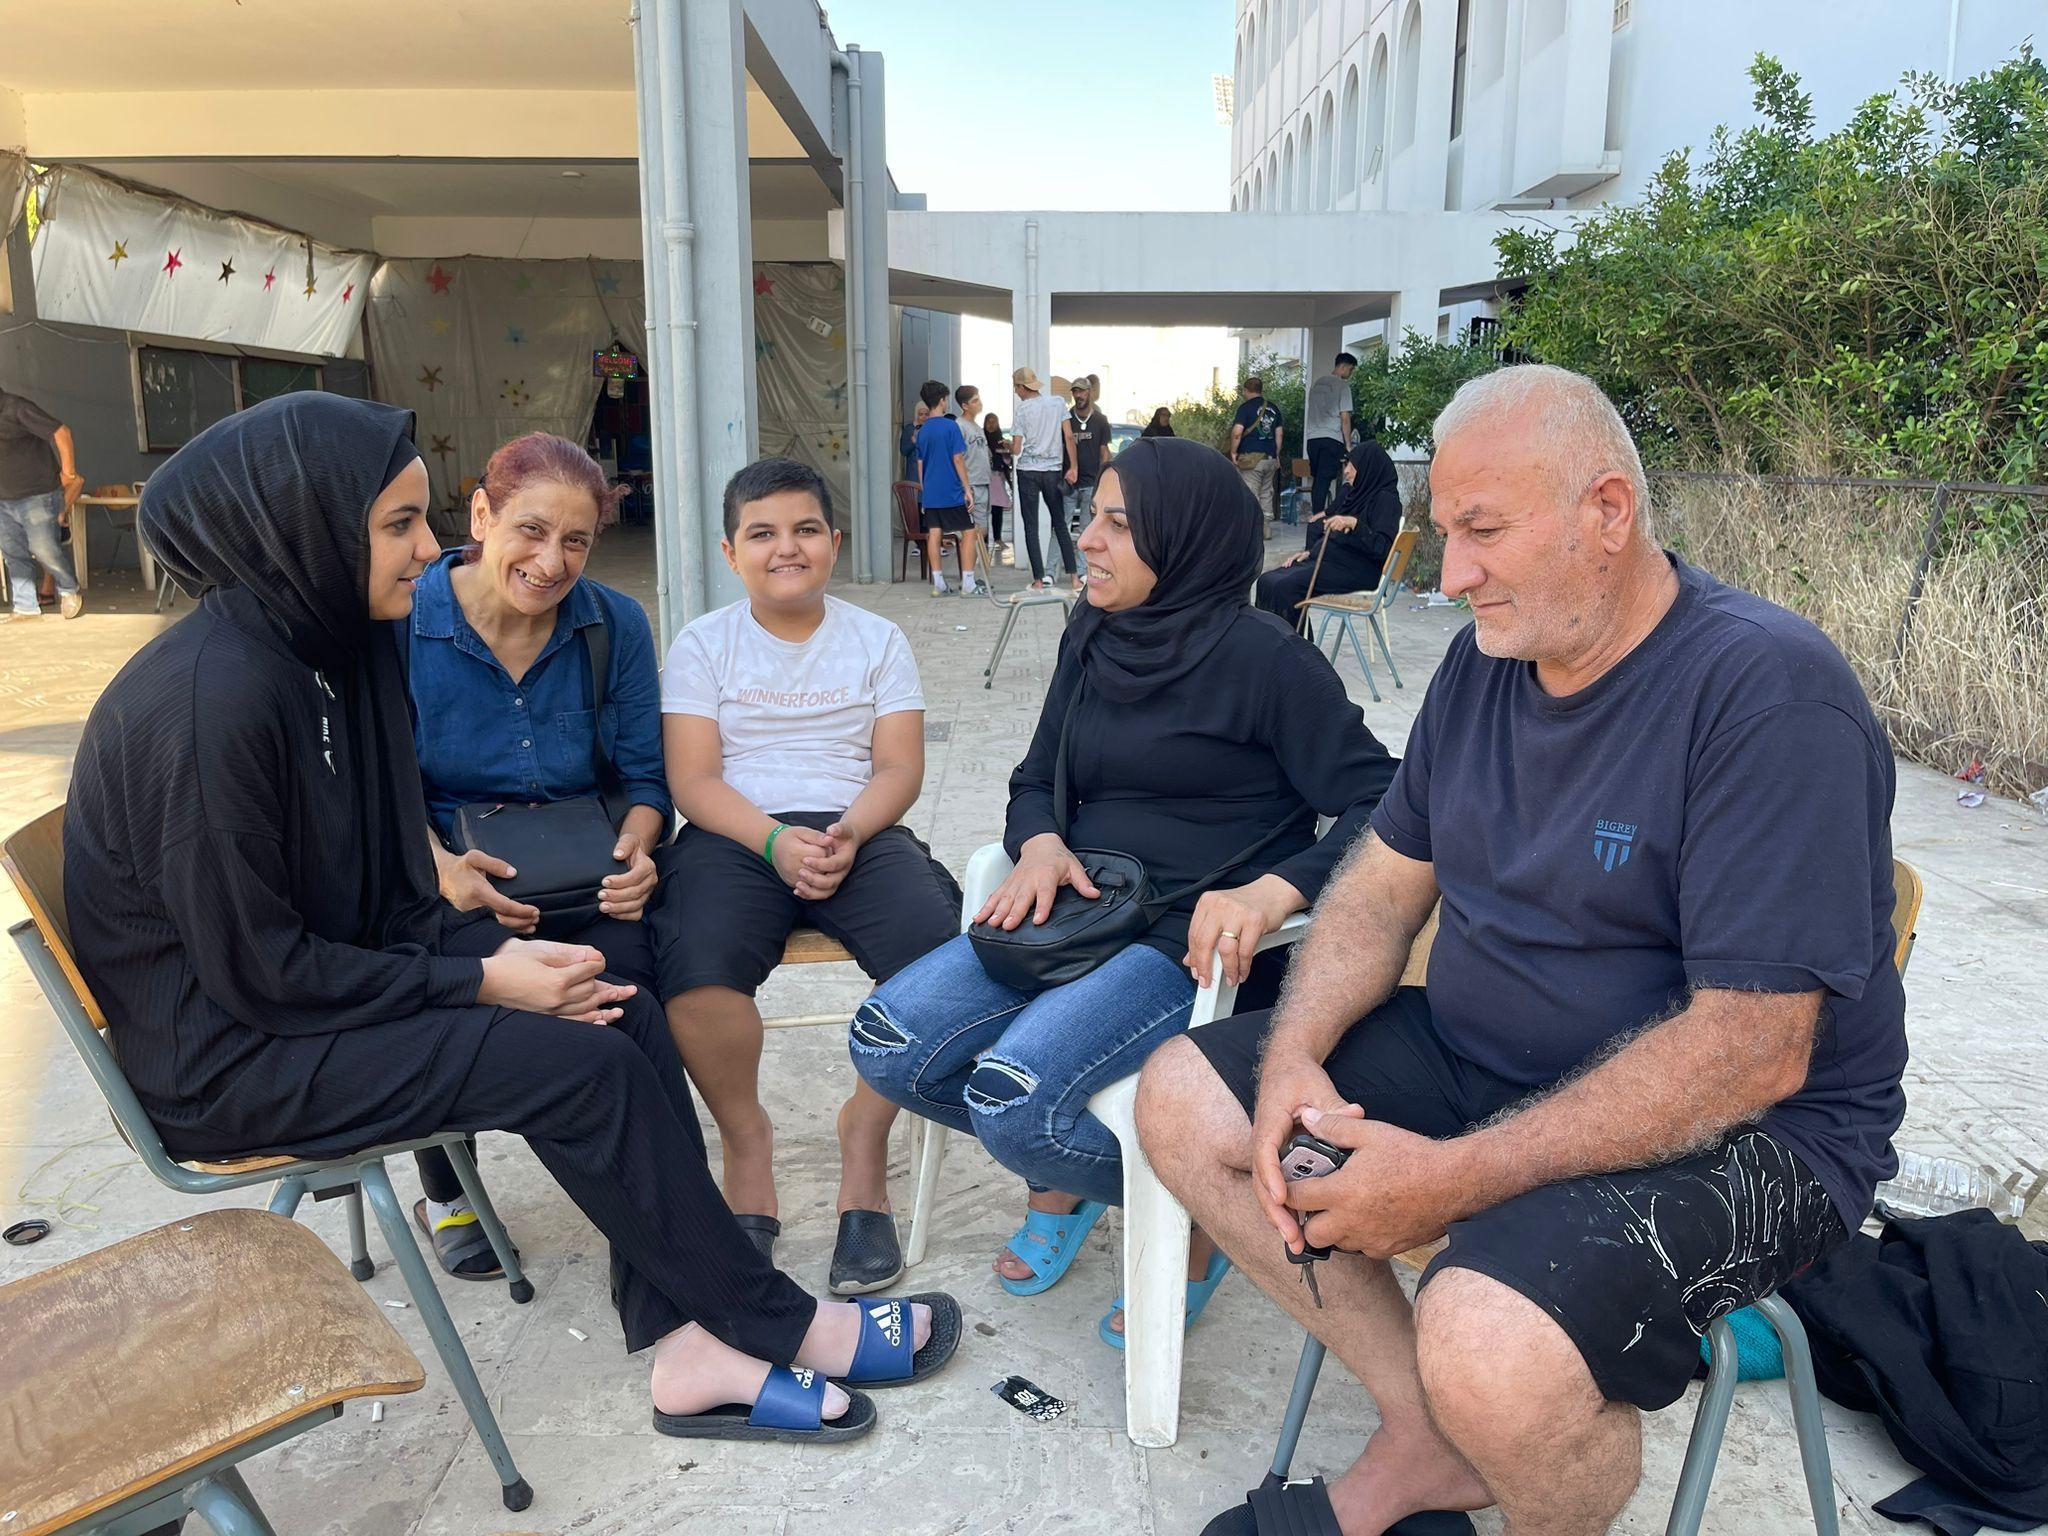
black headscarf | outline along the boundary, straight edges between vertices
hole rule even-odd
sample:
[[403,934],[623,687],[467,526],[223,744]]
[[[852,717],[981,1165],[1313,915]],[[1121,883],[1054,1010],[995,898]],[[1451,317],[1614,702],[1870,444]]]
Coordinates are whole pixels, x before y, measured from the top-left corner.
[[1263,562],[1262,516],[1256,501],[1230,462],[1216,450],[1187,438],[1142,438],[1128,445],[1104,472],[1117,475],[1137,556],[1156,574],[1156,586],[1143,604],[1111,614],[1083,602],[1071,623],[1068,643],[1083,667],[1088,686],[1114,701],[1128,702],[1184,677],[1202,664],[1248,603],[1248,591]]
[[194,438],[146,481],[138,513],[143,535],[164,569],[215,614],[310,667],[328,710],[343,721],[334,771],[356,798],[356,823],[362,830],[363,942],[378,947],[394,941],[431,906],[437,892],[406,688],[390,624],[372,620],[368,608],[369,508],[386,487],[417,458],[410,410],[318,392],[283,395],[226,418]]
[[1395,493],[1395,504],[1398,509],[1398,475],[1389,455],[1379,443],[1367,437],[1351,450],[1347,460],[1355,472],[1353,480],[1344,487],[1334,514],[1358,517],[1362,529],[1371,522],[1371,503],[1390,490]]

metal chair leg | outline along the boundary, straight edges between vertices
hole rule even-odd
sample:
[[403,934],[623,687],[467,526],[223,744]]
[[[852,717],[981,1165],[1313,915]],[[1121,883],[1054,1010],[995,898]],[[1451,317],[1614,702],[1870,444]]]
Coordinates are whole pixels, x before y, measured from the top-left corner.
[[502,1500],[509,1510],[524,1510],[532,1503],[532,1487],[521,1477],[465,1348],[449,1316],[380,1159],[371,1159],[358,1166],[361,1188],[398,1263],[404,1282],[470,1419],[503,1484]]
[[531,1282],[523,1274],[516,1250],[504,1228],[465,1144],[459,1140],[445,1144],[447,1156],[506,1276],[512,1301],[519,1305],[532,1301],[534,1291]]
[[1396,688],[1401,690],[1403,686],[1390,650],[1384,628],[1382,615],[1376,609],[1369,617],[1368,621],[1372,629],[1380,651],[1391,674]]
[[1271,1482],[1285,1482],[1288,1478],[1292,1460],[1326,1353],[1326,1345],[1312,1334],[1305,1334],[1304,1344],[1269,1474]]
[[1715,1319],[1708,1328],[1711,1357],[1708,1376],[1693,1426],[1666,1529],[1666,1536],[1697,1536],[1738,1378],[1737,1347],[1734,1334],[1724,1319]]
[[1382,702],[1382,697],[1378,689],[1364,649],[1357,634],[1355,625],[1351,616],[1347,614],[1343,622],[1343,634],[1349,638],[1354,654],[1360,665],[1365,679],[1374,702]]
[[1757,1311],[1769,1321],[1779,1338],[1784,1359],[1795,1430],[1817,1536],[1838,1536],[1839,1527],[1834,1484],[1821,1409],[1820,1399],[1808,1339],[1796,1314],[1782,1298],[1773,1295],[1756,1302]]
[[985,671],[985,689],[992,689],[993,678],[1008,644],[1021,611],[1021,605],[1012,604],[1000,630]]
[[360,1282],[365,1282],[372,1278],[376,1267],[367,1254],[366,1226],[360,1186],[350,1188],[345,1202],[351,1248],[350,1269],[354,1278]]
[[273,1213],[289,1218],[293,1217],[307,1192],[304,1180],[296,1175],[278,1180],[267,1208]]
[[186,1490],[185,1500],[189,1508],[202,1519],[216,1536],[276,1536],[275,1531],[237,1470],[230,1466]]

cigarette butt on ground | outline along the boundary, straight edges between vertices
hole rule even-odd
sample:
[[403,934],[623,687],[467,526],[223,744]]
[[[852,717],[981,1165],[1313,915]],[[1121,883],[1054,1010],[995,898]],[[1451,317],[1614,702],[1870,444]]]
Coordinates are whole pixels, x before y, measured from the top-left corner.
[[410,1308],[410,1303],[404,1300],[392,1299],[386,1299],[381,1304],[387,1308],[398,1310],[405,1310]]
[[371,1403],[369,1416],[372,1423],[381,1423],[385,1412],[384,1405],[380,1399]]
[[573,1338],[580,1342],[584,1342],[588,1340],[588,1335],[582,1331],[574,1327],[570,1327],[566,1330]]

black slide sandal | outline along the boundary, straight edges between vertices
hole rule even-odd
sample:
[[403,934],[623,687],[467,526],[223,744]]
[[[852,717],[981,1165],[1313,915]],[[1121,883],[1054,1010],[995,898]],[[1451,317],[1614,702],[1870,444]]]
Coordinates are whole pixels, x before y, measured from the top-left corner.
[[782,1231],[782,1226],[778,1218],[755,1213],[735,1213],[733,1220],[747,1233],[762,1256],[772,1265],[774,1261],[774,1246]]
[[903,1256],[893,1215],[886,1211],[852,1210],[840,1214],[827,1285],[832,1294],[843,1296],[863,1295],[889,1287],[901,1277],[904,1269]]
[[503,1279],[504,1273],[480,1221],[472,1215],[468,1222],[435,1230],[428,1218],[426,1198],[415,1201],[413,1212],[416,1225],[428,1241],[441,1268],[454,1279],[479,1282]]
[[878,1419],[874,1403],[865,1394],[847,1388],[848,1408],[839,1418],[827,1421],[821,1417],[826,1379],[811,1371],[771,1367],[755,1405],[726,1405],[690,1415],[653,1414],[653,1425],[660,1434],[676,1438],[774,1442],[792,1444],[838,1444],[858,1440],[873,1429]]
[[[862,1322],[862,1338],[856,1349],[855,1358],[846,1375],[833,1378],[835,1383],[850,1390],[857,1386],[873,1391],[913,1384],[936,1374],[954,1357],[964,1330],[963,1316],[956,1300],[947,1293],[922,1293],[905,1298],[859,1303],[868,1311]],[[930,1307],[932,1328],[926,1344],[910,1357],[908,1373],[880,1378],[870,1373],[899,1362],[903,1346],[889,1348],[879,1341],[871,1343],[868,1336],[882,1326],[880,1315],[891,1308],[906,1309],[915,1303]],[[902,1325],[908,1322],[907,1309],[898,1313]]]
[[[1204,1526],[1201,1536],[1342,1536],[1323,1478],[1318,1476],[1302,1481],[1275,1483],[1270,1480],[1249,1494],[1246,1502],[1224,1511]],[[1407,1516],[1388,1529],[1386,1536],[1472,1536],[1474,1528],[1468,1515],[1459,1512],[1429,1511]]]

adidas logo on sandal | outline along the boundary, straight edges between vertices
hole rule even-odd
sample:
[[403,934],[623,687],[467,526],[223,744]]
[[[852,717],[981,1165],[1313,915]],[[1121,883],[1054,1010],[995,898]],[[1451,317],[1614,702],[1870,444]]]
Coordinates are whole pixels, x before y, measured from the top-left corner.
[[808,1391],[812,1386],[816,1374],[811,1368],[798,1368],[792,1367],[791,1373],[800,1389]]
[[869,1308],[870,1317],[878,1324],[891,1349],[900,1347],[902,1336],[902,1304],[896,1300]]

